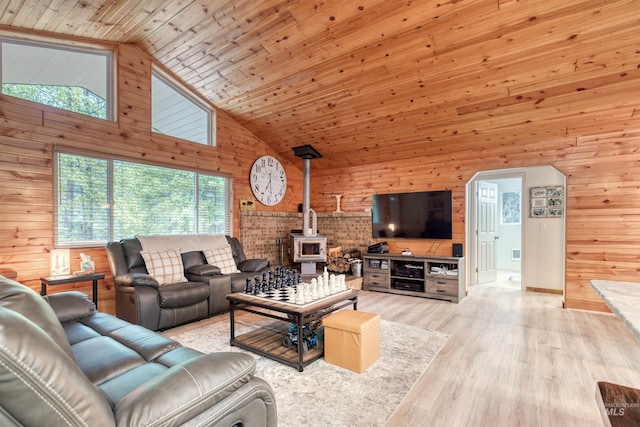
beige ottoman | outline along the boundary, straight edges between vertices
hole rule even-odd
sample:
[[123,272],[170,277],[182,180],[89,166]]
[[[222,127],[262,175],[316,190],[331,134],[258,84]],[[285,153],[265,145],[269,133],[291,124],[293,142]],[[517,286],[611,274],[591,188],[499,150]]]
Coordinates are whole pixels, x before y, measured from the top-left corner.
[[344,310],[335,313],[323,319],[324,333],[324,357],[326,362],[360,373],[369,368],[379,357],[380,315],[376,314],[353,310]]

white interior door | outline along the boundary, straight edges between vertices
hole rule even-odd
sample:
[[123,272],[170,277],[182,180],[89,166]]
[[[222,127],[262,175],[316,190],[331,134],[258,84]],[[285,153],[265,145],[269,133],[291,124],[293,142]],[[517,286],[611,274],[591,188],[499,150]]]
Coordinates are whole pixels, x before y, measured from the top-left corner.
[[477,232],[478,236],[477,243],[478,241],[478,284],[493,282],[497,281],[497,249],[496,244],[497,236],[496,232],[497,224],[497,217],[498,197],[497,184],[480,181],[478,184],[478,228]]

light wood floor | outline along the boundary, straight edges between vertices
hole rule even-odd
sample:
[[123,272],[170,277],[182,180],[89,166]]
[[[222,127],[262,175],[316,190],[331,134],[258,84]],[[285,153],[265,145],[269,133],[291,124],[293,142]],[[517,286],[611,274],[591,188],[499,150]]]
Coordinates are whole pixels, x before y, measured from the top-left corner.
[[[586,427],[603,425],[596,404],[596,381],[607,381],[640,388],[640,343],[614,315],[562,309],[562,296],[491,286],[475,286],[460,304],[408,296],[362,291],[359,297],[358,309],[381,314],[383,319],[449,333],[451,337],[390,419],[386,427],[427,426],[431,427],[512,426]],[[167,331],[169,336],[212,322],[228,321],[228,313]],[[252,316],[241,312],[237,316]]]
[[388,427],[425,426],[603,426],[596,404],[595,393],[597,381],[608,381],[640,388],[640,342],[612,315],[561,309],[562,296],[485,286],[471,288],[468,297],[458,304],[404,296],[362,291],[358,309],[380,313],[383,319],[425,328],[434,329],[452,334],[450,339],[389,420]]

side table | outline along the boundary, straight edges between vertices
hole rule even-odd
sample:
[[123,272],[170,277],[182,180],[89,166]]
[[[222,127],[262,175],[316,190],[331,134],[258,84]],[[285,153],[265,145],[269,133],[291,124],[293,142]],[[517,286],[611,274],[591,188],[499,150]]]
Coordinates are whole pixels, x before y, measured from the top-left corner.
[[78,283],[92,281],[92,298],[97,309],[98,303],[97,299],[98,295],[98,280],[104,279],[105,275],[101,273],[91,273],[93,274],[77,275],[69,275],[59,276],[41,277],[41,295],[45,297],[47,290],[47,286],[61,285],[64,284]]

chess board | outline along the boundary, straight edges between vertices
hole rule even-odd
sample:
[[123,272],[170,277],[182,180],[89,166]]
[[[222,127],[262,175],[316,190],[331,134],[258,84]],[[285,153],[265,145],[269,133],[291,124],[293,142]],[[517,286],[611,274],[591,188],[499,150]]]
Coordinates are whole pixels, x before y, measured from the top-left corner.
[[258,300],[275,302],[291,306],[301,308],[326,300],[336,296],[351,292],[351,288],[346,289],[311,301],[303,304],[299,304],[294,301],[289,301],[288,296],[288,287],[283,289],[269,291],[262,294],[257,294],[243,293],[241,294]]

